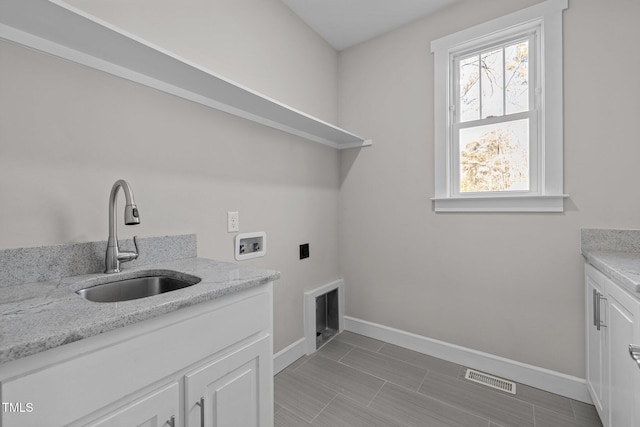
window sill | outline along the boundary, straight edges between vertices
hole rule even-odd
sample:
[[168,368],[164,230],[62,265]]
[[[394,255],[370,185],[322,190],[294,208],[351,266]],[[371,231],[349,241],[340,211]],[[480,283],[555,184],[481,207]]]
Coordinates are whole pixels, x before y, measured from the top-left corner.
[[570,196],[566,194],[559,195],[531,196],[492,196],[464,197],[432,198],[433,204],[433,208],[435,212],[564,212],[564,199]]

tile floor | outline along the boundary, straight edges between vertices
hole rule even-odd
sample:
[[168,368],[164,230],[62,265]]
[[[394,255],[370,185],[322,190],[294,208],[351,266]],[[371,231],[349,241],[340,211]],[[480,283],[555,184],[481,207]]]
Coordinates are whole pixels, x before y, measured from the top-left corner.
[[464,380],[465,369],[459,365],[349,332],[343,332],[310,357],[303,357],[275,376],[275,427],[321,426],[326,427],[392,427],[396,426],[443,427],[602,427],[594,407],[586,404],[517,383],[515,396]]

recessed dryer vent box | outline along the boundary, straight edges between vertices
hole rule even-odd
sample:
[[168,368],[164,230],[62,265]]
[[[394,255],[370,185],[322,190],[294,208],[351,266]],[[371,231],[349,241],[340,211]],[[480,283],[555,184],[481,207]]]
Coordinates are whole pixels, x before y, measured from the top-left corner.
[[235,258],[237,261],[265,256],[266,252],[267,246],[266,232],[255,232],[253,233],[245,233],[236,235],[235,240]]

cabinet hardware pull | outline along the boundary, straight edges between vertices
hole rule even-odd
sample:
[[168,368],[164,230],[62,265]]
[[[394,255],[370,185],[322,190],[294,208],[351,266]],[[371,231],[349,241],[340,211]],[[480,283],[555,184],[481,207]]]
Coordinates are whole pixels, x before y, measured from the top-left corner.
[[200,407],[200,415],[201,427],[204,427],[205,425],[205,419],[204,421],[205,413],[204,396],[200,398],[199,402],[196,402],[196,405]]
[[601,295],[597,290],[596,292],[596,315],[595,313],[596,321],[596,328],[599,332],[600,331],[601,323],[602,323],[600,319],[600,299]]
[[172,415],[170,419],[167,422],[167,423],[169,426],[170,427],[175,427],[175,416]]
[[599,327],[607,327],[607,326],[602,320],[602,314],[601,305],[601,301],[607,301],[607,298],[603,297],[603,294],[599,294],[598,307],[599,305],[598,316]]
[[593,322],[594,326],[597,326],[598,322],[597,315],[597,309],[598,293],[596,289],[593,289],[593,296],[592,300],[593,304]]
[[637,345],[630,344],[629,347],[629,352],[632,359],[637,363],[639,368],[640,368],[640,346],[635,346]]
[[601,293],[597,292],[597,323],[596,327],[599,332],[602,326],[603,327],[607,327],[607,326],[601,319],[601,300],[607,301],[606,300],[608,299],[603,297]]

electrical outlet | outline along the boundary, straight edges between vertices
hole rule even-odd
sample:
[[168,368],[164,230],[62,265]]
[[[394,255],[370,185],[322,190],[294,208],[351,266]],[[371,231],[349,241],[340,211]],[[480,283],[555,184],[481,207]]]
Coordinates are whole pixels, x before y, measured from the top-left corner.
[[310,254],[309,253],[309,244],[307,243],[300,245],[300,257],[301,261],[303,259],[309,258]]
[[228,212],[227,221],[227,226],[228,232],[238,232],[239,230],[239,213],[237,212]]

